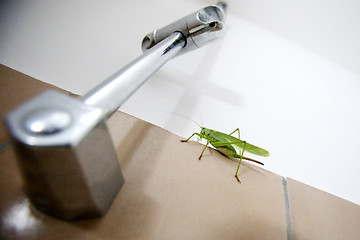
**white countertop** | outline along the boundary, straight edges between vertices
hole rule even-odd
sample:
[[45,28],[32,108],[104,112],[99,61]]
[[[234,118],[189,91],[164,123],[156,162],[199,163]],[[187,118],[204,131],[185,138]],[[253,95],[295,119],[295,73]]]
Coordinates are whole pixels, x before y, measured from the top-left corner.
[[[357,188],[360,182],[360,51],[360,3],[353,1],[302,1],[298,3],[290,3],[284,0],[260,1],[230,1],[226,35],[222,39],[203,48],[171,60],[143,86],[122,106],[121,110],[162,127],[184,137],[199,129],[194,123],[170,113],[184,115],[211,128],[229,133],[239,126],[241,133],[241,138],[269,150],[271,154],[270,158],[261,159],[265,164],[265,168],[279,174],[290,177],[356,203],[360,205],[360,193]],[[144,35],[213,2],[207,1],[178,1],[140,0],[136,1],[110,1],[106,3],[95,1],[9,1],[0,3],[0,63],[36,78],[76,93],[83,94],[141,54],[140,44]]]

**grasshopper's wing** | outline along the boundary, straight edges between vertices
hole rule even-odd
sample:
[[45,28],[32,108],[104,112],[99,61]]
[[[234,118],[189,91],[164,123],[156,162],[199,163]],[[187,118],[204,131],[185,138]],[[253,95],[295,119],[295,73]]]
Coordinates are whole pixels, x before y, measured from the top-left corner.
[[259,156],[267,157],[269,156],[269,152],[266,150],[257,146],[250,144],[246,142],[246,147],[244,141],[243,141],[239,143],[234,143],[235,148],[237,147],[241,149],[244,149],[245,146],[245,151],[246,151]]
[[211,143],[215,148],[224,146],[231,145],[235,148],[240,149],[244,149],[245,146],[245,151],[259,156],[263,156],[265,157],[269,156],[269,152],[266,150],[246,142],[246,147],[245,145],[245,141],[240,140],[227,134],[221,133],[222,132],[217,132],[217,141],[213,143]]

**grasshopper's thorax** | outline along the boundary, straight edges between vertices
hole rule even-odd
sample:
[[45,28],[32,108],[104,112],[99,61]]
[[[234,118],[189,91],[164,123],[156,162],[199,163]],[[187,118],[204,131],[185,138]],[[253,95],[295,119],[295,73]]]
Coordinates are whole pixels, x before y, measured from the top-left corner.
[[201,137],[207,139],[210,143],[214,143],[218,141],[219,141],[216,135],[216,131],[214,131],[214,130],[203,127],[202,126],[200,133]]

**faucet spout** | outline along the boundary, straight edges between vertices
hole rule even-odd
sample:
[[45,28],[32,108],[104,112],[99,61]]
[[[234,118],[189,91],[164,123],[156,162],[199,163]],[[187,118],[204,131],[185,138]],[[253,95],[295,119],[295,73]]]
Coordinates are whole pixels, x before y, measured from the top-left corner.
[[26,102],[9,113],[6,117],[5,121],[17,152],[19,165],[25,182],[25,189],[32,203],[40,210],[53,216],[66,220],[95,217],[105,214],[125,181],[118,162],[116,151],[112,143],[105,121],[119,107],[148,79],[164,65],[167,61],[180,54],[200,47],[219,36],[223,32],[224,22],[224,4],[206,7],[146,36],[143,41],[143,48],[147,51],[136,59],[112,75],[88,93],[79,99],[54,91],[47,91]]

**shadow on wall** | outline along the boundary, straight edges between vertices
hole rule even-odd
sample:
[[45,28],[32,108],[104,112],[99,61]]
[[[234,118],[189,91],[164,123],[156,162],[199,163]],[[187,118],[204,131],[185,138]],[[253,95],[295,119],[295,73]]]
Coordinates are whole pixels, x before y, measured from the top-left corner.
[[[196,106],[202,96],[207,96],[216,97],[216,99],[230,105],[239,106],[242,102],[242,96],[236,91],[229,89],[208,81],[210,79],[211,69],[215,66],[217,58],[221,49],[222,40],[217,42],[218,43],[212,45],[206,52],[200,65],[192,75],[185,75],[183,71],[176,74],[172,73],[171,76],[164,71],[160,71],[157,75],[160,79],[180,85],[184,88],[184,92],[173,112],[176,113],[181,113],[190,116],[197,110],[193,106]],[[172,115],[165,127],[166,128],[179,117]],[[175,79],[174,76],[178,76]]]

